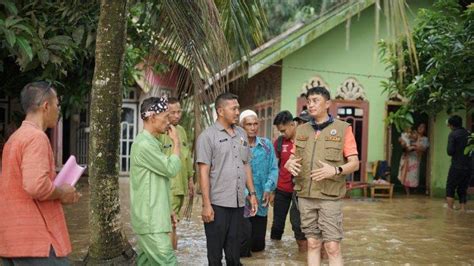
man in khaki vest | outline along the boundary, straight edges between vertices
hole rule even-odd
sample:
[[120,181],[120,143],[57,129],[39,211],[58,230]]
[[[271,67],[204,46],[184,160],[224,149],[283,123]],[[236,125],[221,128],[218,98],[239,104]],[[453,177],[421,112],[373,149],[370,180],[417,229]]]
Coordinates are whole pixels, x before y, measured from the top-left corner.
[[294,153],[284,166],[294,175],[295,184],[294,189],[297,193],[301,218],[301,227],[308,241],[308,265],[321,265],[320,251],[323,243],[329,258],[329,265],[343,265],[340,243],[343,237],[342,220],[342,199],[346,193],[345,182],[345,176],[358,170],[359,164],[357,148],[351,126],[347,123],[332,117],[327,113],[331,104],[329,91],[323,87],[315,87],[308,90],[306,95],[308,111],[311,117],[310,121],[297,127]]

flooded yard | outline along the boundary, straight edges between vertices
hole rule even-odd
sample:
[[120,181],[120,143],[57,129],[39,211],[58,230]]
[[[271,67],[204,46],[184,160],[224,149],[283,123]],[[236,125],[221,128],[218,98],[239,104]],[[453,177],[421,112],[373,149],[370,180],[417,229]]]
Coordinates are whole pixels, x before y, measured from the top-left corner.
[[[451,265],[463,265],[474,264],[474,202],[468,202],[468,211],[464,213],[457,211],[449,211],[445,208],[443,199],[432,199],[422,196],[408,197],[396,194],[393,199],[344,199],[344,222],[345,238],[342,245],[344,260],[347,265],[364,264],[409,264],[413,265],[426,264]],[[181,221],[178,228],[179,242],[177,256],[181,265],[207,265],[206,252],[206,243],[203,225],[200,218],[201,202],[199,197],[195,201],[191,221]],[[285,233],[281,241],[270,241],[269,234],[273,215],[270,209],[266,248],[264,252],[254,253],[251,258],[242,259],[242,263],[246,265],[304,265],[306,256],[298,251],[291,229],[291,225],[288,220]],[[88,225],[88,200],[89,194],[87,184],[80,184],[79,190],[84,194],[79,204],[65,207],[68,224],[73,245],[73,252],[70,258],[77,261],[84,257],[87,252],[89,232]],[[127,178],[120,178],[121,189],[122,217],[125,232],[132,245],[136,246],[136,239],[130,226],[129,205],[129,187]]]

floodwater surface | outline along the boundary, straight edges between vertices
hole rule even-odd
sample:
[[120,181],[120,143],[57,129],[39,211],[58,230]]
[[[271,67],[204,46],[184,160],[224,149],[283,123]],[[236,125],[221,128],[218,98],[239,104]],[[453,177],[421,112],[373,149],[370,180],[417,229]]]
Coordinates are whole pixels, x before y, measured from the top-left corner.
[[[345,237],[342,243],[343,256],[346,265],[387,264],[408,264],[412,265],[427,264],[450,265],[474,265],[474,203],[468,202],[468,212],[450,211],[445,208],[443,200],[420,196],[407,197],[403,195],[395,195],[393,199],[345,199],[343,208]],[[203,224],[200,217],[201,207],[201,200],[198,196],[194,201],[191,219],[181,221],[178,227],[179,241],[177,255],[180,265],[206,265],[206,243]],[[306,257],[304,253],[299,253],[288,218],[284,235],[281,241],[270,240],[269,235],[273,214],[270,208],[267,231],[266,251],[253,254],[252,258],[243,258],[242,263],[246,265],[304,265]],[[79,203],[65,208],[70,235],[73,246],[72,260],[78,261],[86,255],[89,242],[88,216],[89,208],[89,190],[86,184],[80,184],[79,189],[83,195]],[[131,228],[129,210],[129,189],[128,178],[120,178],[120,194],[122,210],[122,218],[124,230],[131,244],[136,248],[136,238]]]

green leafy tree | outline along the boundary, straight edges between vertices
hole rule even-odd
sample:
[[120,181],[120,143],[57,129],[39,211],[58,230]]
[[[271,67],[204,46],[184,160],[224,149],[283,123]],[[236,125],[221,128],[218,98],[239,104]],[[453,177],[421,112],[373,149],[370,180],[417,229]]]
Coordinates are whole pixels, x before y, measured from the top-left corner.
[[63,110],[68,116],[71,110],[83,105],[83,100],[90,89],[93,65],[93,58],[95,47],[95,36],[98,14],[98,4],[94,1],[20,1],[2,0],[0,4],[0,77],[2,81],[2,89],[6,94],[14,97],[19,95],[21,88],[27,83],[33,80],[48,80],[53,82],[63,99]]
[[[474,6],[470,5],[466,9],[453,0],[438,0],[435,4],[433,9],[423,9],[419,11],[413,34],[414,43],[416,48],[419,66],[419,72],[411,71],[417,67],[409,60],[407,44],[402,45],[401,57],[396,55],[390,43],[381,42],[381,50],[382,60],[392,72],[392,78],[381,84],[390,95],[398,94],[407,99],[407,105],[389,116],[389,122],[393,122],[401,126],[410,122],[410,112],[416,112],[434,115],[444,110],[450,113],[459,110],[472,108],[468,101],[474,97]],[[405,66],[401,67],[396,63],[400,60],[404,60]]]

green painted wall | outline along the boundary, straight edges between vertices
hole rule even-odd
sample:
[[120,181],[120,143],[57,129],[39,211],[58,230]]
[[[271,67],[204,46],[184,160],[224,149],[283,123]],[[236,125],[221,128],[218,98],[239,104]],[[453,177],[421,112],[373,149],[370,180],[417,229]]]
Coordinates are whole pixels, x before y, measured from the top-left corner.
[[[387,95],[382,94],[382,89],[379,82],[389,75],[384,65],[380,63],[378,57],[374,58],[376,47],[374,43],[375,35],[375,12],[373,6],[360,13],[360,18],[354,17],[351,22],[349,48],[346,50],[346,25],[340,25],[292,54],[283,59],[282,80],[281,111],[286,109],[296,113],[296,99],[301,92],[302,85],[316,75],[321,76],[329,86],[333,95],[344,80],[350,77],[355,77],[365,89],[370,104],[368,150],[368,161],[384,159],[384,140],[385,128],[384,119],[386,114],[385,107]],[[433,195],[444,197],[444,192],[447,173],[449,168],[450,160],[446,153],[447,138],[449,131],[445,123],[448,116],[444,112],[437,117],[433,126],[433,134],[430,141],[433,145],[430,156],[432,161],[431,172],[431,187]],[[418,7],[429,8],[433,1],[409,1],[411,10],[410,14],[416,14]],[[384,18],[381,18],[380,29],[380,38],[386,36],[386,27]],[[332,72],[344,72],[342,73],[330,73]]]

